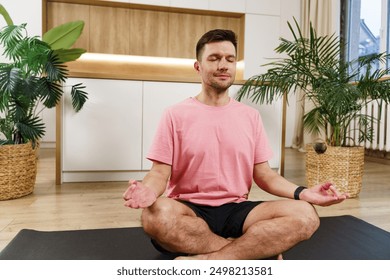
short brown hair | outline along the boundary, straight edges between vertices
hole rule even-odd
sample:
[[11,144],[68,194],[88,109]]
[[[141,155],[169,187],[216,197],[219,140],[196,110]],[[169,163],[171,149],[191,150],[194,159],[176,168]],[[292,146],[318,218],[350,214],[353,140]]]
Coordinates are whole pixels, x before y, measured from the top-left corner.
[[229,30],[221,29],[215,29],[207,32],[200,38],[196,46],[196,57],[199,62],[201,59],[201,57],[204,47],[206,44],[214,42],[229,41],[234,45],[236,52],[237,50],[237,39],[236,35],[233,31]]

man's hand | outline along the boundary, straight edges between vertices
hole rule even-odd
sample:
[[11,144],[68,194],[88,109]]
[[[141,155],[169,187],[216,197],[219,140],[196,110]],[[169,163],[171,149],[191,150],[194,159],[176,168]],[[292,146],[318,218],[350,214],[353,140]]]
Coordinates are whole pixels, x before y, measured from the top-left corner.
[[345,193],[341,193],[334,187],[332,183],[327,182],[327,183],[317,185],[311,188],[304,190],[301,194],[301,199],[313,204],[321,206],[327,206],[339,203],[343,201],[349,197],[349,194]]
[[125,193],[124,192],[123,197],[125,201],[124,205],[128,207],[137,209],[140,208],[146,208],[150,206],[156,201],[157,197],[157,196],[153,190],[149,188],[144,186],[139,182],[134,180],[130,180],[129,182],[129,186]]

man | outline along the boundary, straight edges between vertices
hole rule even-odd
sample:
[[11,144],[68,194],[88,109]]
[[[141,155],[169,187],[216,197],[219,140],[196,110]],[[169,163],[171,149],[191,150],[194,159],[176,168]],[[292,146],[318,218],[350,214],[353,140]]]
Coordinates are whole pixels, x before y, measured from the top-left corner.
[[[235,34],[230,30],[210,30],[200,38],[196,47],[197,60],[193,66],[202,79],[202,88],[199,94],[167,109],[162,118],[150,151],[147,158],[153,161],[153,166],[141,183],[131,180],[128,188],[124,195],[125,205],[132,208],[144,208],[142,215],[142,224],[146,233],[152,237],[153,244],[161,251],[187,254],[179,258],[210,259],[260,259],[278,256],[302,240],[309,239],[319,226],[319,218],[311,203],[324,206],[341,202],[347,198],[347,194],[341,194],[329,183],[306,189],[286,180],[270,168],[268,162],[272,154],[260,117],[257,111],[229,97],[228,90],[233,83],[236,71],[236,53],[237,43]],[[285,198],[296,198],[265,202],[254,202],[246,200],[253,180],[264,191]],[[162,196],[166,190],[166,196]]]

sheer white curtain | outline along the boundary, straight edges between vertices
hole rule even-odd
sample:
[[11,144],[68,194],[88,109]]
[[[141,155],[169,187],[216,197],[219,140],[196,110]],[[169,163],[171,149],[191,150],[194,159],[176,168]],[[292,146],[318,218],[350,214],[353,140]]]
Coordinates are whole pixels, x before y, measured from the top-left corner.
[[[308,37],[309,33],[310,21],[318,34],[316,35],[331,35],[336,31],[334,13],[335,15],[335,0],[301,0],[301,21],[300,25],[303,35]],[[305,143],[309,143],[313,141],[312,136],[305,133],[303,127],[303,117],[305,113],[310,110],[311,104],[305,100],[303,93],[302,91],[296,92],[296,111],[294,132],[292,144],[294,148],[304,151]]]

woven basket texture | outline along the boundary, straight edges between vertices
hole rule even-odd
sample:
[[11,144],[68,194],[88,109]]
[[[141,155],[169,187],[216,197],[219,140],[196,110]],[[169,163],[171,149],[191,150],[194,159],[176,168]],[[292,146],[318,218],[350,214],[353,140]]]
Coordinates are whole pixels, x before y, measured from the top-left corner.
[[33,149],[31,143],[26,144],[12,145],[0,145],[0,200],[5,200],[18,198],[32,193],[35,185],[37,169],[37,158],[35,149]]
[[317,184],[331,181],[340,192],[348,192],[351,198],[358,196],[361,190],[364,168],[364,147],[338,147],[328,146],[326,152],[322,154],[317,154],[311,144],[306,144],[306,184],[311,187]]

